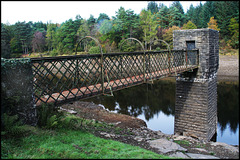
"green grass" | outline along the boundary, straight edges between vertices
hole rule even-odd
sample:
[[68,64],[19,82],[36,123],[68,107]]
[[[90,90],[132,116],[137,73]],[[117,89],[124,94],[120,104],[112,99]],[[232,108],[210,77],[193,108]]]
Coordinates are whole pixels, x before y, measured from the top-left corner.
[[8,159],[24,158],[29,159],[51,159],[55,158],[62,159],[81,159],[121,159],[119,158],[128,159],[164,159],[168,159],[169,157],[157,154],[148,150],[143,149],[137,146],[133,146],[116,141],[103,139],[95,136],[92,134],[82,130],[67,130],[63,129],[49,130],[45,130],[38,128],[34,127],[35,132],[27,136],[16,139],[17,138],[8,138],[6,139],[2,138],[1,143],[1,158]]
[[186,140],[175,140],[174,142],[180,145],[182,144],[183,145],[190,145],[190,143]]

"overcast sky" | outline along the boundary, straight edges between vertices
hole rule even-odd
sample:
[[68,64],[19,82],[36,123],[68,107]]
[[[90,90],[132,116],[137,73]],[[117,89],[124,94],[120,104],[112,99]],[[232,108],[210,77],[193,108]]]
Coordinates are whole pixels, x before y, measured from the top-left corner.
[[[31,21],[36,22],[41,21],[44,23],[50,22],[55,23],[62,23],[71,18],[75,20],[76,15],[80,15],[82,18],[87,19],[89,18],[91,13],[95,18],[98,18],[100,13],[105,13],[111,18],[116,15],[116,13],[121,5],[125,10],[132,9],[134,13],[139,14],[142,9],[147,8],[148,1],[1,1],[1,23],[7,23],[14,24],[19,21],[22,22],[24,21],[27,22]],[[200,1],[180,1],[183,7],[185,14],[192,3],[194,7],[200,4]],[[155,1],[157,4],[162,3],[169,7],[173,1]],[[202,5],[206,1],[201,1]]]

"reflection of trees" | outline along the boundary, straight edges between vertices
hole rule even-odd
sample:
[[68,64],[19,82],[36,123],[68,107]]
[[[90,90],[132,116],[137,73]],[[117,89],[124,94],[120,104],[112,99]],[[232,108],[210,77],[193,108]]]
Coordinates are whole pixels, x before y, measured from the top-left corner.
[[[149,120],[159,113],[161,111],[166,115],[174,115],[175,107],[175,81],[160,80],[158,81],[154,81],[153,85],[148,84],[144,84],[137,86],[128,88],[114,92],[114,97],[102,96],[97,97],[86,100],[88,101],[92,101],[97,104],[101,104],[110,110],[115,110],[116,102],[119,104],[119,110],[116,112],[137,117],[139,115],[144,114],[146,120]],[[221,128],[221,133],[225,130],[228,124],[229,124],[232,132],[236,133],[239,123],[239,98],[238,100],[239,92],[239,84],[227,84],[222,82],[218,84],[217,93],[218,91],[218,122]]]
[[218,122],[221,128],[221,132],[223,132],[226,128],[229,123],[232,133],[233,131],[235,134],[239,124],[239,83],[235,84],[228,84],[225,82],[220,82],[218,85],[217,91],[218,93],[218,104],[217,102],[218,108]]
[[138,86],[132,87],[114,92],[114,97],[110,97],[102,96],[92,99],[87,100],[89,101],[93,101],[95,103],[104,105],[104,106],[110,110],[115,110],[115,103],[116,101],[119,105],[120,109],[119,108],[118,113],[126,114],[129,115],[137,117],[139,115],[143,114],[145,115],[145,119],[148,120],[152,118],[161,111],[165,114],[168,115],[174,115],[175,99],[175,82],[164,80],[157,80],[159,81],[154,81],[154,84],[142,84]]

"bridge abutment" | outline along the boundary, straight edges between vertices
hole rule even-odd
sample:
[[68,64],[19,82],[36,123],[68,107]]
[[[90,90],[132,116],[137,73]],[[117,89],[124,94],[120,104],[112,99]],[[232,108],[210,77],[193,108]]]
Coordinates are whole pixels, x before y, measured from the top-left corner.
[[[209,141],[214,136],[217,131],[217,72],[219,63],[219,32],[211,29],[192,29],[190,30],[180,30],[174,31],[173,36],[173,49],[179,50],[184,49],[199,49],[199,68],[195,69],[191,72],[185,72],[179,75],[176,79],[176,92],[175,115],[174,134],[185,134],[194,135],[205,140]],[[188,56],[192,56],[189,53]]]

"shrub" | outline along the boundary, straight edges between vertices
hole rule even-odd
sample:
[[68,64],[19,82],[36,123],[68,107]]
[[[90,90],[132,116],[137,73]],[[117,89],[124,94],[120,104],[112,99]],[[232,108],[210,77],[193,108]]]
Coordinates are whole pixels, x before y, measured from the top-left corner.
[[62,116],[63,116],[63,114],[59,112],[58,113],[57,107],[56,107],[52,104],[43,104],[37,108],[38,122],[37,124],[39,127],[49,129],[57,127],[58,122],[58,118]]
[[39,105],[37,112],[38,110],[38,126],[42,128],[49,129],[59,128],[64,129],[78,129],[81,127],[83,119],[80,118],[73,115],[69,115],[65,114],[62,112],[58,111],[59,108],[56,107],[52,104],[44,104],[40,106]]
[[126,42],[124,38],[123,40],[121,40],[119,44],[120,52],[133,52],[138,50],[142,51],[142,49],[139,43],[134,41],[128,40]]
[[53,57],[58,55],[58,53],[56,49],[53,49],[50,53],[51,56]]
[[1,118],[1,121],[3,121],[4,125],[1,131],[1,136],[12,137],[18,137],[22,136],[26,133],[29,132],[28,128],[26,126],[28,125],[23,125],[22,121],[19,119],[17,115],[13,115],[11,116],[6,113],[4,113]]
[[93,46],[95,47],[91,47],[89,50],[89,54],[100,54],[101,52],[99,47],[98,46]]

